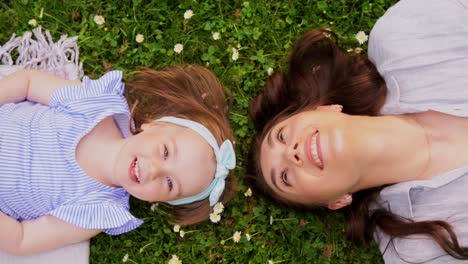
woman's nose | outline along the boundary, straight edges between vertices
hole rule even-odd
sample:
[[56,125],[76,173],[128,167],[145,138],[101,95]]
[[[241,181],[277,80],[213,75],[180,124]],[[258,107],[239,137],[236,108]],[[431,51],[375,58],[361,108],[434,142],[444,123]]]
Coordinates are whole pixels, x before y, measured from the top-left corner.
[[303,162],[301,156],[300,157],[299,144],[297,143],[293,143],[287,147],[287,159],[291,162],[296,165],[301,166]]

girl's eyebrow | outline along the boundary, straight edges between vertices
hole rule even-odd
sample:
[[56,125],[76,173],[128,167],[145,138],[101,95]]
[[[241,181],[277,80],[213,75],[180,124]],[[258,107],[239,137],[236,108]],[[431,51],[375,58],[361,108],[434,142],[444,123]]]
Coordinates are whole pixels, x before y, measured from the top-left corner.
[[[178,159],[178,148],[177,141],[173,138],[172,137],[171,142],[173,147],[172,151],[173,153],[173,157],[174,161],[177,161]],[[182,193],[182,185],[179,183],[181,182],[179,178],[173,177],[175,183],[176,183],[178,187],[177,189],[178,191],[176,195],[179,199]]]
[[172,137],[171,142],[173,147],[172,151],[173,153],[174,159],[177,159],[178,157],[178,148],[177,141],[173,138]]

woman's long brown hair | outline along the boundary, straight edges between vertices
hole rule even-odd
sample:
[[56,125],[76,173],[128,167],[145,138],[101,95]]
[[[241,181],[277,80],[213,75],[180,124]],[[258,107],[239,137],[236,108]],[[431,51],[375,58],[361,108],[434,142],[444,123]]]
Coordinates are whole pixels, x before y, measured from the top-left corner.
[[[151,122],[164,116],[174,116],[189,119],[200,123],[207,127],[217,140],[218,145],[228,139],[233,140],[227,115],[231,102],[227,103],[225,94],[230,96],[229,91],[225,88],[211,71],[201,66],[191,65],[180,65],[157,71],[145,69],[139,72],[127,83],[127,97],[131,103],[131,107],[136,129],[131,128],[133,135],[141,132],[140,126],[145,123]],[[170,210],[172,221],[182,225],[192,224],[208,219],[211,208],[207,199],[185,205],[173,206]],[[231,174],[226,179],[225,189],[220,201],[226,203],[231,199],[234,189],[234,178]]]
[[[262,193],[268,197],[286,206],[301,209],[313,210],[315,206],[294,203],[274,194],[273,190],[268,187],[261,172],[260,161],[260,145],[268,131],[278,122],[294,114],[321,105],[342,104],[344,113],[356,115],[366,115],[373,116],[378,115],[380,109],[384,103],[387,90],[385,83],[375,67],[365,56],[358,54],[350,54],[343,50],[331,39],[335,36],[330,32],[323,30],[316,30],[305,33],[295,45],[290,55],[287,71],[276,73],[267,80],[265,88],[250,104],[249,111],[258,132],[249,154],[249,160],[246,179],[258,193]],[[448,254],[455,258],[464,260],[468,259],[468,247],[461,247],[451,225],[444,221],[424,221],[416,222],[399,216],[381,207],[371,210],[370,205],[375,204],[382,187],[360,191],[353,194],[353,203],[344,209],[347,221],[347,235],[349,239],[358,244],[369,244],[372,240],[377,227],[392,238],[409,236],[415,234],[425,234],[431,237]]]

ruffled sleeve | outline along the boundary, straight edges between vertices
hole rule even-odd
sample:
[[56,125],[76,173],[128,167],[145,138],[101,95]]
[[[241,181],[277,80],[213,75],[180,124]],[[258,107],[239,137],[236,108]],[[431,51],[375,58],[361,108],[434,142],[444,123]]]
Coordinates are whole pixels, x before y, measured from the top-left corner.
[[118,235],[132,230],[141,225],[143,221],[133,216],[124,205],[105,202],[107,203],[76,204],[63,205],[48,213],[64,221],[86,229],[103,229],[105,233],[112,235]]
[[107,73],[97,80],[91,80],[89,77],[85,76],[81,85],[65,86],[55,91],[51,96],[49,103],[50,107],[58,110],[58,111],[83,115],[89,118],[93,119],[104,114],[112,112],[121,112],[128,111],[128,103],[123,95],[124,89],[124,85],[122,82],[122,71],[112,71]]

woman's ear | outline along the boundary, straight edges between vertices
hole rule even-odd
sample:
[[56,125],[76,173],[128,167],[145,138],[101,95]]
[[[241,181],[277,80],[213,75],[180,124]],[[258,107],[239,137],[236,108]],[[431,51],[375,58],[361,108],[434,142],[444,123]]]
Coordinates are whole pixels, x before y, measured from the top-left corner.
[[317,109],[318,110],[333,111],[338,112],[342,112],[343,106],[338,104],[331,104],[333,105],[328,105],[318,106]]
[[352,195],[350,194],[346,194],[344,195],[338,199],[332,202],[328,203],[327,207],[332,210],[337,210],[347,206],[351,204],[352,202]]

